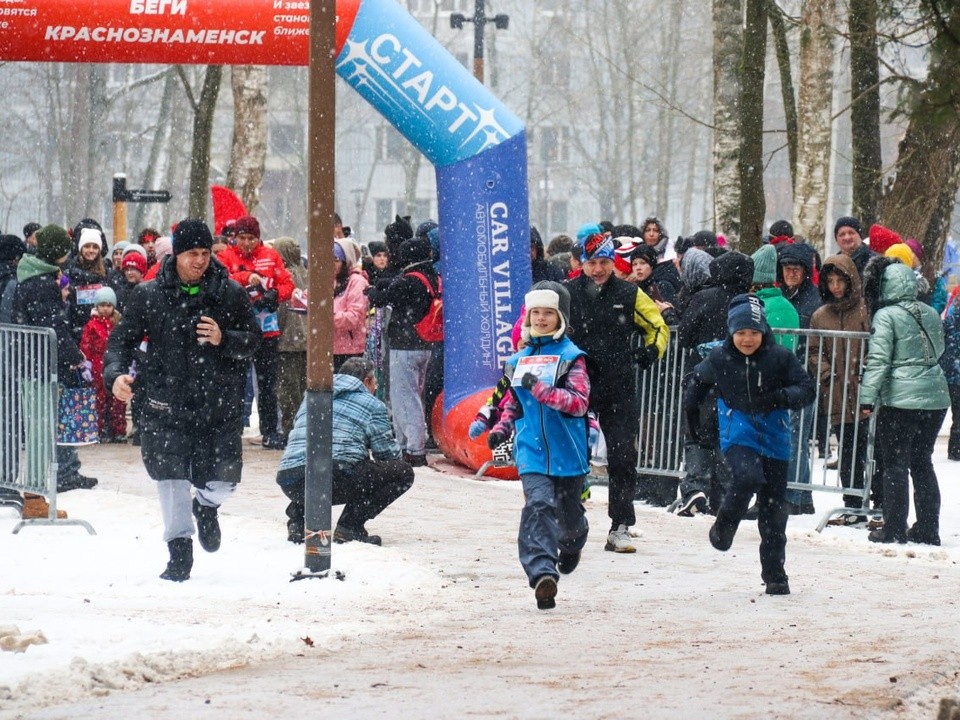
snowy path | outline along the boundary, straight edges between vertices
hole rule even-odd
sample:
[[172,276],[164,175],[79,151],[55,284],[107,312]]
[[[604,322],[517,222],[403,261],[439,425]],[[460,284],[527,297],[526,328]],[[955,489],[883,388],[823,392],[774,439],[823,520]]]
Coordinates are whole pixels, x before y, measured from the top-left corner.
[[745,524],[729,554],[716,553],[706,542],[707,518],[682,519],[638,505],[639,549],[633,557],[604,552],[605,491],[598,487],[588,506],[592,535],[579,570],[561,582],[556,611],[538,611],[516,559],[515,535],[521,499],[518,483],[476,482],[430,469],[418,469],[416,485],[369,528],[385,536],[385,547],[335,546],[333,564],[347,579],[286,583],[302,555],[284,540],[283,499],[271,478],[279,453],[251,449],[240,491],[223,512],[224,546],[215,557],[199,554],[191,581],[177,586],[155,579],[165,560],[156,501],[133,447],[104,447],[84,450],[84,470],[101,478],[99,488],[62,495],[61,506],[92,522],[100,534],[92,539],[78,529],[28,529],[12,537],[12,519],[0,515],[0,623],[43,630],[51,642],[18,655],[0,652],[0,718],[290,717],[307,712],[358,718],[504,717],[689,717],[934,718],[940,696],[960,696],[960,474],[955,463],[937,462],[944,493],[943,548],[869,545],[862,530],[832,528],[817,536],[812,515],[793,520],[789,529],[788,564],[793,596],[765,597],[759,577],[756,528]]

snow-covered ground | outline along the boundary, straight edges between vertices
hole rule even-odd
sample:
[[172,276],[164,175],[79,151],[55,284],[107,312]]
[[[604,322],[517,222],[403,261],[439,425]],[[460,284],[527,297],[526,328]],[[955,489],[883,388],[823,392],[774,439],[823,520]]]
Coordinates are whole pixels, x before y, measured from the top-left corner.
[[[384,546],[334,545],[333,568],[346,578],[288,582],[302,563],[302,549],[286,542],[284,499],[273,480],[279,453],[247,446],[244,482],[221,512],[224,539],[221,551],[209,556],[198,548],[191,580],[179,585],[157,579],[167,560],[154,484],[146,478],[136,447],[92,447],[81,450],[84,473],[100,477],[98,488],[61,495],[60,506],[97,529],[33,527],[11,535],[17,517],[0,509],[0,626],[16,625],[24,636],[40,630],[48,641],[20,653],[0,652],[0,718],[292,717],[303,713],[362,718],[470,717],[535,718],[712,717],[933,718],[941,698],[960,698],[960,464],[947,462],[942,442],[935,456],[943,497],[941,547],[872,545],[863,529],[829,528],[818,535],[815,515],[791,518],[787,554],[792,596],[767,597],[760,582],[756,527],[745,522],[730,553],[717,553],[707,543],[708,517],[680,518],[638,504],[638,552],[631,556],[605,552],[606,491],[596,487],[587,508],[593,532],[578,571],[561,581],[557,609],[539,612],[516,559],[516,531],[522,499],[519,483],[472,481],[464,471],[436,458],[436,468],[419,468],[413,489],[367,527],[384,536]],[[819,510],[838,498],[817,493]]]

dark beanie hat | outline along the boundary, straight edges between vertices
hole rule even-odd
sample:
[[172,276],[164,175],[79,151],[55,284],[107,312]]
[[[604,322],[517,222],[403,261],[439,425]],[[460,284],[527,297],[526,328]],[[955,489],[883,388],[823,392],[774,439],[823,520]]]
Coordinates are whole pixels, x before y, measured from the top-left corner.
[[857,218],[849,216],[843,216],[838,219],[835,224],[834,233],[835,239],[842,227],[849,227],[856,231],[859,236],[863,239],[863,229],[861,223]]
[[433,220],[427,220],[420,223],[416,229],[415,236],[419,238],[427,237],[430,231],[439,225]]
[[247,215],[237,219],[234,224],[234,235],[247,234],[251,234],[258,238],[261,238],[261,233],[258,220],[255,217]]
[[401,245],[399,250],[401,263],[405,265],[427,261],[431,260],[432,254],[432,250],[428,239],[424,238],[414,238],[404,241]]
[[413,237],[414,235],[409,216],[402,217],[396,214],[394,222],[386,226],[384,233],[388,244],[393,243],[398,244]]
[[630,255],[631,264],[634,260],[641,259],[652,267],[656,267],[658,263],[658,255],[655,247],[646,245],[637,245]]
[[717,246],[718,242],[716,234],[709,230],[701,230],[693,234],[691,240],[693,246],[698,248],[713,247]]
[[211,249],[213,244],[213,240],[210,230],[202,220],[188,218],[178,222],[173,232],[172,243],[174,256],[194,248]]
[[380,253],[388,253],[389,251],[387,246],[385,242],[379,241],[370,241],[368,244],[368,249],[371,256],[374,256]]
[[24,238],[27,238],[42,227],[39,223],[33,222],[29,222],[24,226],[23,231]]
[[771,237],[788,237],[792,238],[794,235],[794,230],[790,222],[783,220],[778,220],[771,225],[769,233]]
[[762,301],[757,295],[751,293],[738,295],[731,299],[728,310],[727,321],[728,329],[731,335],[740,330],[755,330],[762,333],[766,332],[768,328],[765,311]]
[[72,248],[72,242],[66,230],[58,225],[51,224],[40,229],[37,234],[37,258],[54,266],[59,259],[69,254]]
[[0,236],[0,263],[9,263],[18,260],[26,251],[26,245],[18,236],[5,234]]

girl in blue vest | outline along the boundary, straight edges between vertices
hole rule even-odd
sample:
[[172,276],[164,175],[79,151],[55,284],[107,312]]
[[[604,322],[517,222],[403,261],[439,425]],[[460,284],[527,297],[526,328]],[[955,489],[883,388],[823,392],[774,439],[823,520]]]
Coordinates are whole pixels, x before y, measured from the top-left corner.
[[495,449],[515,432],[514,453],[525,496],[518,537],[519,557],[535,595],[538,609],[554,608],[559,574],[569,574],[576,568],[588,536],[588,525],[581,499],[584,478],[588,471],[588,424],[587,415],[590,387],[584,352],[565,336],[569,318],[570,297],[565,287],[556,282],[544,281],[536,284],[526,296],[522,336],[527,345],[505,363],[505,375],[512,383],[501,417],[488,435],[488,445]]
[[776,343],[768,325],[763,303],[756,294],[743,294],[731,299],[728,311],[728,339],[694,368],[685,392],[684,405],[692,437],[698,440],[706,434],[700,431],[700,404],[706,401],[711,388],[717,389],[720,445],[731,471],[731,485],[727,489],[708,537],[717,550],[728,551],[753,495],[757,495],[761,574],[768,595],[790,594],[788,578],[784,569],[787,515],[784,503],[791,446],[789,412],[809,405],[815,398],[815,386],[794,353]]

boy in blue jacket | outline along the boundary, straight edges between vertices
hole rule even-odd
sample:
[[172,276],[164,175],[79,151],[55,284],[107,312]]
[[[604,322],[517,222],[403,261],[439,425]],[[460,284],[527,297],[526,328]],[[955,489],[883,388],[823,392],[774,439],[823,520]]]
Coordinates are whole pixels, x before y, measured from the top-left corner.
[[730,302],[727,321],[729,337],[695,368],[688,381],[683,404],[693,437],[699,437],[699,407],[713,387],[717,390],[720,444],[731,471],[732,478],[709,534],[711,545],[724,552],[731,547],[737,528],[756,492],[762,576],[768,595],[785,595],[790,593],[787,575],[784,570],[787,514],[783,505],[791,450],[789,410],[797,410],[810,404],[815,398],[815,386],[794,353],[776,344],[767,322],[762,301],[754,294],[735,296]]
[[505,376],[512,382],[500,419],[488,435],[488,447],[499,447],[515,431],[514,453],[525,496],[518,537],[519,557],[540,610],[554,608],[559,574],[569,574],[576,568],[588,536],[588,524],[580,497],[589,461],[587,415],[590,387],[584,352],[565,335],[569,320],[570,297],[565,287],[551,280],[536,283],[525,297],[526,310],[522,330],[525,347],[505,362]]

